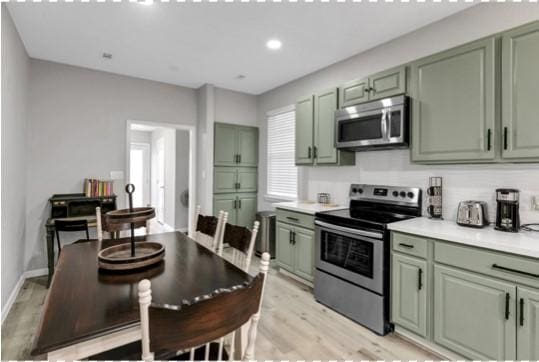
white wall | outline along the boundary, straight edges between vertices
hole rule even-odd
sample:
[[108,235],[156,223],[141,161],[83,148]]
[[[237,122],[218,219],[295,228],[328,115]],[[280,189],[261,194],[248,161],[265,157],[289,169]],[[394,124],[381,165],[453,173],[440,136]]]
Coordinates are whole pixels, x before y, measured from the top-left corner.
[[15,286],[24,271],[24,246],[26,218],[26,207],[27,145],[26,141],[27,131],[27,102],[28,94],[29,60],[28,56],[5,5],[1,3],[1,72],[2,76],[1,87],[1,156],[2,160],[1,193],[1,272],[2,276],[1,297],[2,311]]
[[[49,213],[48,198],[54,193],[81,192],[84,177],[110,178],[110,170],[126,170],[126,120],[151,121],[195,125],[197,121],[196,90],[44,61],[32,59],[30,67],[29,124],[28,148],[29,160],[27,165],[28,177],[27,219],[25,265],[28,270],[47,266],[44,223]],[[121,208],[125,201],[123,189],[116,189],[119,199]],[[70,242],[72,238],[65,234],[63,241]]]
[[258,127],[257,106],[257,96],[221,88],[215,88],[215,121],[221,123],[227,123]]
[[181,199],[180,199],[182,192],[189,188],[189,132],[180,130],[176,130],[176,158],[175,169],[176,173],[175,198],[175,229],[186,229],[188,226],[188,207],[181,204]]
[[[259,96],[260,145],[259,190],[259,209],[271,208],[271,204],[262,197],[266,191],[266,112],[292,104],[302,96],[395,66],[501,31],[539,19],[539,6],[532,4],[507,4],[480,4],[382,45],[325,68],[263,94]],[[356,153],[356,166],[344,167],[301,167],[300,193],[311,199],[315,198],[317,192],[330,192],[335,202],[346,203],[349,185],[353,182],[417,186],[426,187],[429,176],[438,175],[444,177],[444,202],[447,218],[452,218],[458,201],[466,199],[484,199],[494,207],[494,188],[507,185],[522,190],[521,216],[524,221],[539,219],[538,214],[530,212],[531,194],[539,194],[539,164],[490,165],[422,166],[409,163],[409,150],[394,150]],[[494,217],[495,211],[491,209],[490,216]]]
[[130,130],[131,139],[131,143],[139,143],[150,144],[151,142],[151,132],[149,131]]

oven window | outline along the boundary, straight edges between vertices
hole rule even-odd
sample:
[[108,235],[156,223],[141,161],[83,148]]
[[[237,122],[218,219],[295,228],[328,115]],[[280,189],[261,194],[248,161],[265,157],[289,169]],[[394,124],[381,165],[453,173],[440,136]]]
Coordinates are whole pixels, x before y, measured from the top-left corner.
[[347,270],[364,276],[369,278],[373,278],[373,246],[372,242],[365,241],[325,231],[322,231],[321,238],[321,260]]
[[379,114],[370,116],[343,121],[339,121],[339,142],[344,142],[377,139],[382,138],[381,119],[381,114]]
[[399,110],[395,111],[392,111],[391,114],[390,135],[390,137],[400,137],[401,135],[401,120],[402,112]]

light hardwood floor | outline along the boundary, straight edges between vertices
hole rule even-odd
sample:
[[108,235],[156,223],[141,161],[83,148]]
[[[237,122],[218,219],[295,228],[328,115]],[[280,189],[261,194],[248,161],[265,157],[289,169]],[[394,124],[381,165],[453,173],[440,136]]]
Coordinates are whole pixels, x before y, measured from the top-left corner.
[[[341,360],[345,359],[364,360],[438,360],[438,357],[392,334],[382,337],[333,311],[315,301],[311,289],[283,275],[271,267],[259,327],[255,355],[258,360]],[[44,359],[45,356],[30,356],[32,342],[46,293],[46,277],[27,279],[2,327],[2,337],[1,360]],[[252,270],[257,270],[258,258],[256,258]]]

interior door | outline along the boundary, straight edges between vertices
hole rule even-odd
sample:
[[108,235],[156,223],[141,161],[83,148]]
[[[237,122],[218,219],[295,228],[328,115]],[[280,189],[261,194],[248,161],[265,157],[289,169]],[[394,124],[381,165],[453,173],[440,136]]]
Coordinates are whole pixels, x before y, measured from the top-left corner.
[[135,185],[135,191],[133,194],[133,206],[136,207],[148,206],[150,203],[150,145],[142,143],[131,143],[130,147],[129,178],[129,182]]
[[316,164],[333,164],[337,163],[337,150],[335,147],[335,112],[337,108],[338,94],[338,90],[335,88],[322,92],[315,95],[314,112],[314,146],[316,147],[314,156]]
[[156,218],[159,223],[164,224],[164,219],[165,191],[165,160],[164,141],[164,137],[156,139],[156,158],[157,162],[156,169],[156,198],[157,196],[156,205]]
[[484,360],[514,360],[516,356],[516,318],[515,314],[516,288],[513,284],[476,274],[438,265],[434,265],[434,338],[435,342],[471,359]]
[[495,59],[495,38],[489,38],[416,61],[412,65],[413,120],[412,125],[412,160],[417,161],[444,161],[489,160],[494,159],[495,125],[495,74],[496,70]]
[[539,59],[539,21],[530,25],[505,33],[502,39],[502,133],[502,157],[511,159],[516,158],[539,158],[539,106],[538,97],[539,73],[538,69]]
[[517,290],[517,360],[539,360],[539,291],[519,286]]
[[313,141],[314,137],[313,120],[313,96],[308,96],[298,101],[296,105],[296,113],[295,117],[296,129],[295,128],[296,136],[296,143],[295,154],[296,158],[295,162],[297,165],[308,164],[313,164]]

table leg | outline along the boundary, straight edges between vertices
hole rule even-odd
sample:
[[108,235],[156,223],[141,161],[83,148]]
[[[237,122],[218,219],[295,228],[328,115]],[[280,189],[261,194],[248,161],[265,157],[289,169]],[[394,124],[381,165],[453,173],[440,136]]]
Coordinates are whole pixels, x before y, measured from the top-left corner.
[[49,287],[51,283],[53,274],[54,272],[54,258],[55,260],[54,251],[54,232],[53,228],[49,227],[47,227],[46,232],[47,246],[48,268],[48,278],[47,287]]

